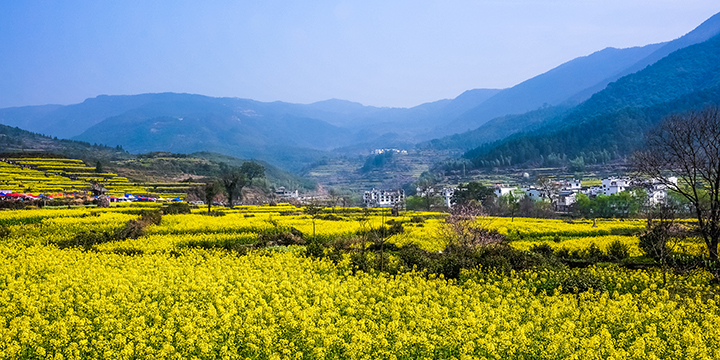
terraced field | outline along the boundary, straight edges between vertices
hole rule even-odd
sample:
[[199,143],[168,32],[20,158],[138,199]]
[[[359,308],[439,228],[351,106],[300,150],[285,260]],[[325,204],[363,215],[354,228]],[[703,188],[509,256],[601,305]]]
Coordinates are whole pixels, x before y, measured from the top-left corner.
[[126,193],[137,194],[145,194],[157,197],[173,198],[177,197],[184,198],[189,188],[201,184],[191,183],[141,183],[133,182],[116,174],[96,171],[95,167],[88,166],[83,161],[74,159],[32,158],[10,158],[0,162],[0,190],[38,195],[43,194],[69,193],[89,191],[92,183],[96,182],[108,190],[107,194],[111,196],[122,196]]

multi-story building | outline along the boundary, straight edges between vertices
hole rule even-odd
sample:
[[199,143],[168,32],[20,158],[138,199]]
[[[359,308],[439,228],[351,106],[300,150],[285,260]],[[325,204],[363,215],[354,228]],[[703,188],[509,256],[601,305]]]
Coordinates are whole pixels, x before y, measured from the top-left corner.
[[392,207],[404,203],[405,199],[405,194],[403,189],[395,190],[377,190],[373,188],[371,191],[365,191],[363,197],[363,202],[369,207]]

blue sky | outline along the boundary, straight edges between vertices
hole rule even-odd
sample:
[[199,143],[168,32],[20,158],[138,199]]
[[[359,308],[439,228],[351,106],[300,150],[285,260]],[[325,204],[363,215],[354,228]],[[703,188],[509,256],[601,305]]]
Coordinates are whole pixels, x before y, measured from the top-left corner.
[[334,98],[356,101],[367,105],[405,107],[456,96],[470,88],[507,88],[572,59],[609,47],[631,47],[672,40],[685,34],[720,10],[718,0],[545,0],[409,1],[219,1],[6,1],[0,2],[0,107],[47,104],[71,104],[102,94],[133,94],[151,92],[177,92],[305,103]]

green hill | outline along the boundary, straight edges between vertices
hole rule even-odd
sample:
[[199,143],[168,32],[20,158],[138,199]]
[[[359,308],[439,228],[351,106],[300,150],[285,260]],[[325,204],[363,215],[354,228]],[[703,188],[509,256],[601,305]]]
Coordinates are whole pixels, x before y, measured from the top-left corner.
[[[200,178],[220,176],[220,163],[225,163],[231,166],[240,166],[245,160],[229,156],[212,153],[178,154],[163,152],[134,155],[127,152],[120,147],[111,147],[79,141],[58,139],[12,127],[0,125],[0,157],[64,157],[83,160],[87,164],[93,166],[100,162],[105,169],[138,181],[175,181],[186,180],[190,177]],[[312,190],[317,186],[315,182],[292,174],[263,161],[257,161],[266,168],[266,176],[269,186],[283,186],[287,188]]]

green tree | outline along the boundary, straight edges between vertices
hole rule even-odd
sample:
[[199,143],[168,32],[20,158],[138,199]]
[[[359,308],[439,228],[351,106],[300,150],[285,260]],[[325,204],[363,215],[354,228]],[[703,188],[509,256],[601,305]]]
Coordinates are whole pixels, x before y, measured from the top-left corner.
[[247,184],[248,180],[244,173],[241,172],[240,169],[230,167],[223,163],[221,166],[221,175],[220,180],[228,195],[229,205],[231,209],[233,206],[233,200],[236,193],[240,190]]
[[452,197],[451,202],[457,205],[464,205],[468,203],[472,200],[478,201],[482,204],[490,197],[494,196],[494,190],[477,182],[470,182],[465,184],[461,184],[454,192]]
[[203,188],[204,192],[204,197],[206,202],[208,206],[208,214],[210,214],[213,201],[216,196],[221,193],[222,189],[220,184],[216,180],[212,180],[207,182]]
[[260,178],[265,176],[265,168],[261,165],[253,161],[248,162],[244,162],[240,167],[240,171],[247,179],[247,185],[251,185],[254,178]]
[[104,169],[102,163],[98,160],[96,164],[95,171],[95,173],[103,173],[104,171]]

